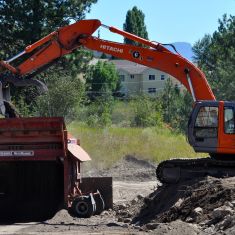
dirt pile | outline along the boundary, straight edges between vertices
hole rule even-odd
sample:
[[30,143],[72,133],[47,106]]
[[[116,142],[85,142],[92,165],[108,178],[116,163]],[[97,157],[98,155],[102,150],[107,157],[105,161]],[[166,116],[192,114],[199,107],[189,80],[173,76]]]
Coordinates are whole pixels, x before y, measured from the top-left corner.
[[181,228],[175,225],[182,223],[192,232],[196,232],[198,230],[207,233],[217,233],[221,232],[229,234],[235,227],[235,177],[220,179],[209,177],[205,178],[192,181],[187,181],[172,185],[164,185],[160,187],[154,192],[147,197],[143,198],[137,198],[128,204],[125,209],[120,206],[115,209],[120,221],[129,221],[145,230],[155,230],[159,232],[158,228],[165,229],[170,228],[171,231],[178,230]]
[[150,162],[145,160],[141,160],[131,155],[127,155],[122,159],[112,166],[111,168],[102,170],[103,171],[94,171],[94,169],[87,174],[90,176],[112,176],[114,181],[135,181],[140,182],[152,180],[156,180],[156,165]]

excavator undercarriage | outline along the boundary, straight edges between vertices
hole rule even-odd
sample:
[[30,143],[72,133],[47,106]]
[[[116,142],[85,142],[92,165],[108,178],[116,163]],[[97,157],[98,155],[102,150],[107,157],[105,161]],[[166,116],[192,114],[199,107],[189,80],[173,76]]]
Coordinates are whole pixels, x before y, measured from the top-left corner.
[[235,161],[229,160],[217,160],[213,158],[207,157],[208,158],[186,159],[173,159],[164,161],[159,164],[156,170],[157,179],[163,183],[177,183],[180,181],[192,179],[201,177],[210,176],[219,178],[235,176]]

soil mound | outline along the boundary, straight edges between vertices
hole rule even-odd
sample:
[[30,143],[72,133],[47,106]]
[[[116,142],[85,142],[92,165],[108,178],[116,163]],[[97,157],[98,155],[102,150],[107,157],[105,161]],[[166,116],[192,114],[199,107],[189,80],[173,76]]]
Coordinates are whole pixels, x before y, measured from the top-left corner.
[[137,158],[137,157],[130,155],[128,155],[124,157],[110,168],[97,172],[91,172],[90,171],[89,176],[112,176],[114,180],[119,181],[134,181],[141,182],[145,181],[156,180],[156,165],[146,160],[142,160]]
[[59,211],[52,217],[52,218],[46,221],[47,224],[74,224],[74,217],[73,217],[69,214],[67,210],[63,209]]
[[[182,182],[172,185],[163,185],[147,197],[143,198],[137,198],[136,200],[132,200],[129,205],[125,209],[125,213],[117,207],[117,214],[120,218],[119,220],[127,221],[129,216],[133,216],[131,219],[132,223],[141,227],[147,230],[152,230],[159,229],[159,227],[170,226],[175,225],[180,221],[191,226],[192,224],[197,225],[197,229],[209,233],[232,231],[231,229],[235,229],[235,177],[220,179],[209,177],[206,178]],[[194,231],[195,225],[194,228],[188,227]]]

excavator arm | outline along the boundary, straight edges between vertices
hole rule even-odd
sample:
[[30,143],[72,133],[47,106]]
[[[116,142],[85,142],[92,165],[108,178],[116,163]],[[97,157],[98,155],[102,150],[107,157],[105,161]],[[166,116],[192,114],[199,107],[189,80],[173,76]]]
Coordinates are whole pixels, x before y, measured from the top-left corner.
[[[20,84],[27,85],[37,85],[42,87],[42,83],[38,82],[33,83],[32,80],[33,76],[40,72],[55,60],[67,54],[71,54],[74,50],[83,46],[88,49],[103,52],[111,55],[156,69],[163,71],[171,75],[180,81],[192,95],[194,100],[216,100],[204,74],[193,64],[177,53],[173,53],[159,43],[152,42],[116,28],[104,25],[103,26],[99,20],[81,20],[71,25],[63,27],[45,37],[33,44],[26,47],[25,50],[7,61],[1,61],[0,63],[3,68],[11,71],[10,76],[0,76],[0,80],[3,84],[3,86],[9,82],[19,86]],[[119,43],[100,39],[91,35],[101,26],[106,28],[113,32],[140,43],[144,46],[142,47]],[[11,63],[26,54],[29,54],[28,58],[21,63],[16,67],[12,66]]]

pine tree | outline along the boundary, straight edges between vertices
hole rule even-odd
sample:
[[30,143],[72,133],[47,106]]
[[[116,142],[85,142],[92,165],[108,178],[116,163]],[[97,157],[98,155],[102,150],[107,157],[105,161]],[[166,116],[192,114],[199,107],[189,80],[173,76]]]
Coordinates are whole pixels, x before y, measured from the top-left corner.
[[86,75],[86,82],[88,90],[88,93],[90,93],[90,97],[91,99],[95,99],[97,97],[107,93],[113,94],[120,90],[120,80],[117,72],[115,67],[113,63],[100,61],[95,65],[91,65]]
[[234,78],[235,76],[235,16],[230,16],[224,15],[222,19],[223,20],[219,20],[219,25],[218,29],[211,35],[206,35],[194,45],[193,50],[195,54],[195,61],[198,65],[205,73],[208,79],[214,93],[217,99],[226,100],[235,100],[235,92],[234,94],[235,82]]
[[[144,13],[135,6],[131,9],[133,10],[129,10],[126,15],[126,20],[123,26],[124,31],[131,33],[143,38],[148,39],[148,35],[146,27],[144,20],[145,16]],[[134,45],[139,45],[139,43],[137,43],[127,38],[124,38],[124,43]]]
[[79,1],[69,0],[65,1],[57,0],[32,0],[28,1],[18,0],[0,0],[0,47],[1,57],[5,58],[14,54],[24,49],[24,46],[28,45],[38,40],[49,33],[56,30],[59,27],[69,24],[72,20],[76,21],[84,18],[86,12],[90,10],[91,3],[97,3],[97,0],[89,0]]

